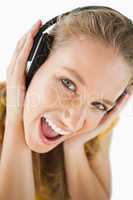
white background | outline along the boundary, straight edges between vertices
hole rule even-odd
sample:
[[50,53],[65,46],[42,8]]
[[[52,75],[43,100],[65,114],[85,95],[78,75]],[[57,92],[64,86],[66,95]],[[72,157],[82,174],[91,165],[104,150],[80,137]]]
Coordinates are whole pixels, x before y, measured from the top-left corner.
[[[71,1],[67,0],[47,0],[29,1],[25,0],[21,1],[14,1],[16,0],[9,1],[5,0],[0,2],[0,80],[5,80],[6,74],[6,68],[9,63],[12,54],[18,39],[37,21],[35,20],[41,19],[44,23],[51,18],[57,15],[72,9],[80,6],[95,5],[100,5],[109,6],[121,12],[127,16],[133,19],[132,5],[132,0],[125,0],[99,1],[95,1],[75,0]],[[133,183],[133,158],[132,154],[133,150],[133,145],[132,143],[133,139],[133,135],[132,131],[133,127],[133,99],[131,98],[127,105],[121,114],[121,118],[118,125],[115,127],[111,147],[110,154],[112,177],[112,200],[126,200],[133,199],[133,191],[132,187]]]

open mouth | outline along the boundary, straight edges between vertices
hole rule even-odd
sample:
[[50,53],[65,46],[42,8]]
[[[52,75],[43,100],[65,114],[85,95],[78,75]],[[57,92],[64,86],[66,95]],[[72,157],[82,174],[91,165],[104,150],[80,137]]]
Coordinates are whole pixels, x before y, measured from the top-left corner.
[[41,136],[44,142],[46,143],[50,141],[54,142],[55,141],[61,137],[63,136],[61,135],[51,128],[48,124],[45,118],[43,117],[41,117]]

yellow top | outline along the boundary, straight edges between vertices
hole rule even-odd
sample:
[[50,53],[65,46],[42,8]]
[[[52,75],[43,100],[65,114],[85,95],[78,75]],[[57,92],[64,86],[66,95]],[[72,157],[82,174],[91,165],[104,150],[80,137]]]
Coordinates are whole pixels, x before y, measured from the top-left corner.
[[36,196],[36,200],[42,200],[38,195],[38,193]]
[[[108,127],[98,135],[99,140],[101,140],[105,139],[106,136],[110,133],[111,133],[111,131],[118,122],[119,122],[120,118],[118,115],[111,123],[109,127]],[[36,200],[44,200],[40,198],[38,194],[36,194]]]

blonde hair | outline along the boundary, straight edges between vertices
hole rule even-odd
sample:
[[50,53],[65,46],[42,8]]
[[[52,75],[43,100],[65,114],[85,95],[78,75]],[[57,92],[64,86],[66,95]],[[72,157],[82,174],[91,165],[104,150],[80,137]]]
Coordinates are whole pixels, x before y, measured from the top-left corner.
[[[57,22],[50,32],[54,37],[54,42],[51,51],[50,55],[56,51],[56,49],[64,45],[69,42],[71,42],[73,37],[83,35],[89,38],[101,40],[102,42],[111,46],[117,48],[132,70],[133,66],[133,25],[132,21],[125,16],[118,12],[108,7],[109,8],[100,8],[96,10],[95,9],[73,12],[63,17],[59,17]],[[39,154],[35,152],[32,152],[33,160],[33,167],[37,194],[44,200],[54,200],[52,199],[60,200],[64,200],[69,199],[69,194],[67,188],[65,171],[64,160],[63,146],[61,144],[49,152],[44,154]],[[5,121],[6,111],[6,83],[2,82],[0,85],[0,132],[1,134],[0,139],[2,143],[4,132]],[[99,138],[98,136],[85,143],[85,151],[87,155],[88,159],[93,159],[96,154],[99,150]],[[132,84],[132,78],[129,83],[130,87]]]

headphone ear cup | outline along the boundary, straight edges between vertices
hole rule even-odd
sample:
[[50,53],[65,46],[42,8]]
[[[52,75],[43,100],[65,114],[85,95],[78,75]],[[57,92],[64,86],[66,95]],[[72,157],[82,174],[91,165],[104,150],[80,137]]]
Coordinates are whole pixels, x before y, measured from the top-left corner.
[[[33,44],[34,49],[31,49],[30,56],[29,54],[29,59],[27,63],[30,62],[30,66],[26,76],[26,89],[27,89],[34,75],[39,68],[45,61],[47,59],[50,52],[50,50],[52,47],[53,42],[54,40],[54,36],[51,35],[47,33],[46,33],[42,35],[39,41],[39,42],[38,46],[36,42],[36,44]],[[31,53],[32,51],[32,55]],[[28,66],[27,67],[28,69]]]
[[38,67],[43,64],[43,61],[44,63],[46,59],[47,59],[50,52],[50,50],[52,47],[53,42],[54,38],[53,36],[47,33],[45,33],[42,39],[40,50],[40,51],[37,56],[36,59],[36,63]]

